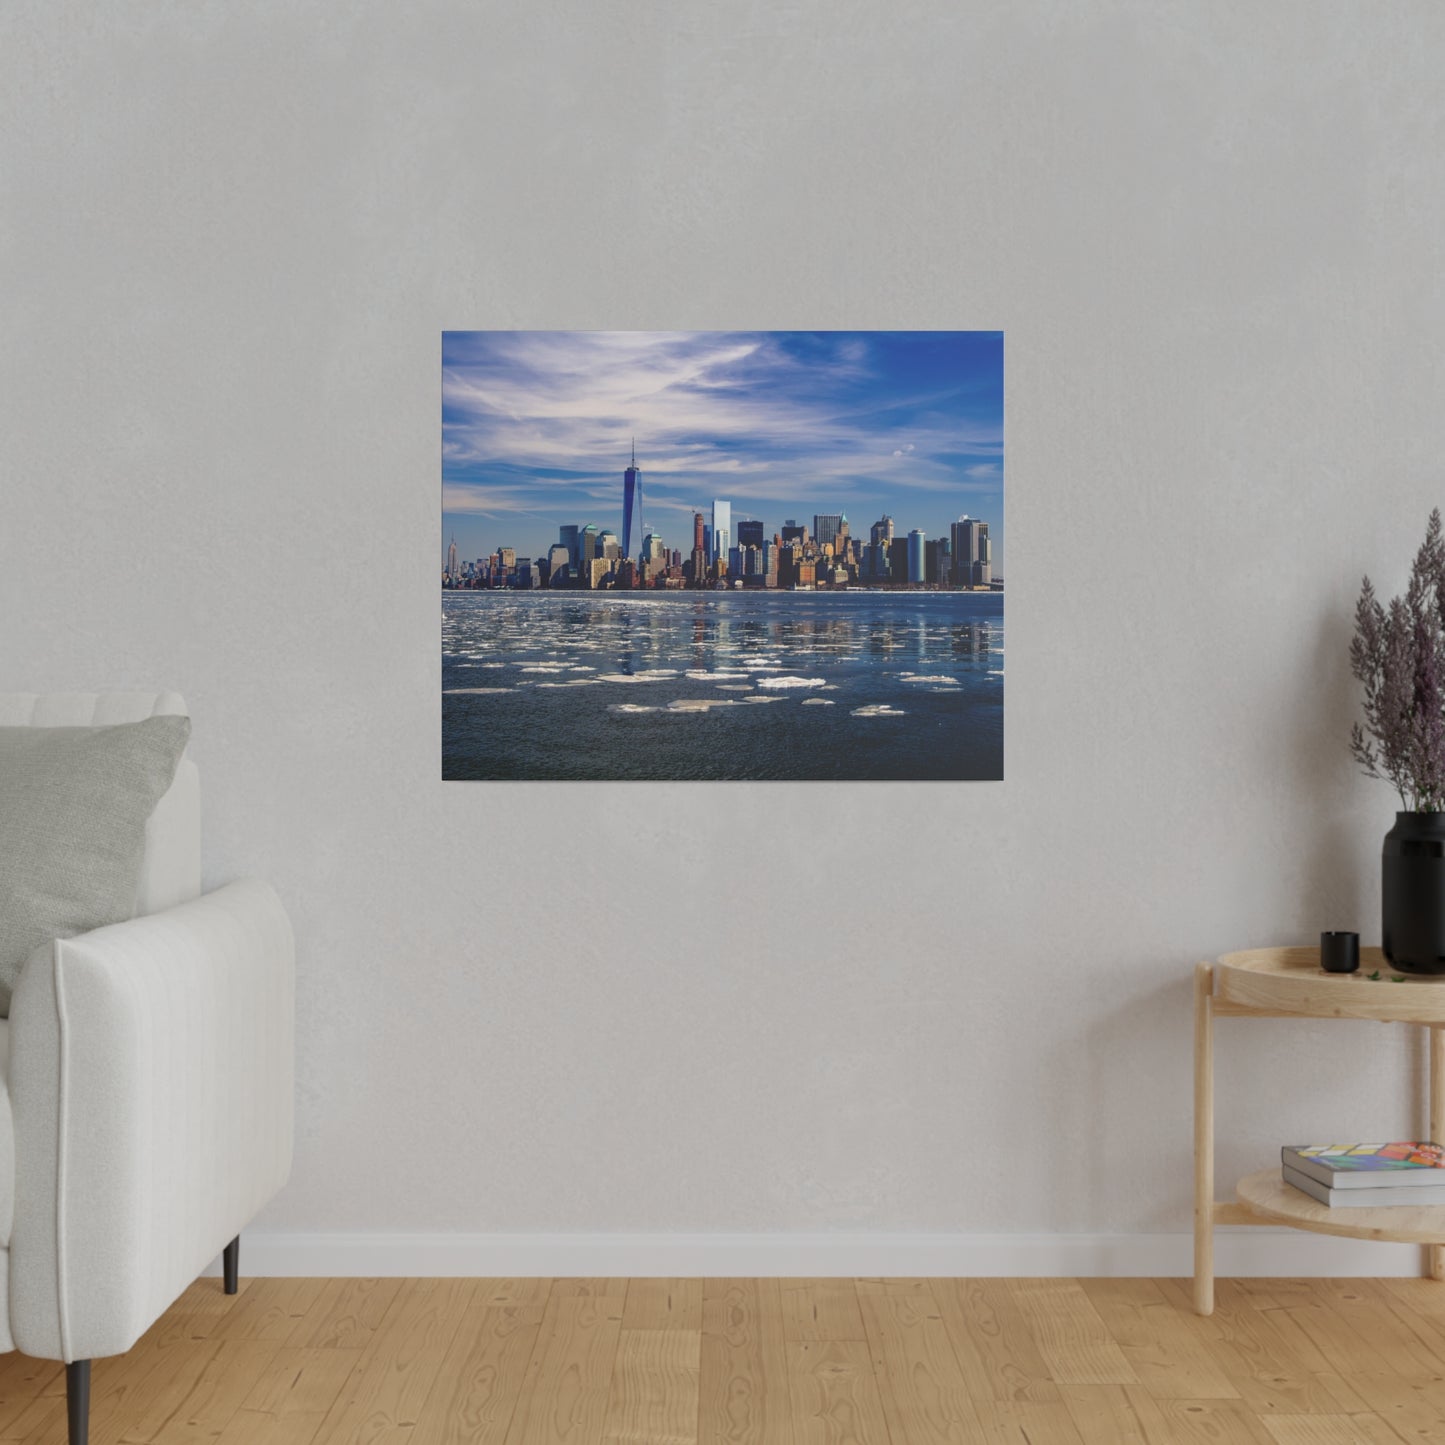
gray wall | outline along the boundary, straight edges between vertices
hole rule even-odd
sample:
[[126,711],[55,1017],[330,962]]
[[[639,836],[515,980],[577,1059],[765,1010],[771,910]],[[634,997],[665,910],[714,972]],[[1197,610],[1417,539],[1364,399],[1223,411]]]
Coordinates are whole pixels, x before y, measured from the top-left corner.
[[[1230,947],[1305,939],[1324,925],[1377,933],[1379,841],[1395,806],[1386,787],[1355,778],[1344,744],[1355,703],[1345,652],[1360,574],[1396,590],[1441,487],[1445,10],[1431,3],[627,4],[115,4],[14,0],[0,14],[0,687],[175,686],[190,700],[206,796],[207,879],[266,874],[293,910],[301,948],[298,1166],[267,1221],[289,1229],[1170,1231],[1187,1226],[1189,965]],[[975,786],[446,786],[439,780],[438,351],[443,327],[1002,327],[1008,335],[1008,781]],[[1378,1026],[1232,1025],[1221,1058],[1222,1179],[1270,1160],[1278,1142],[1414,1126],[1419,1047]]]

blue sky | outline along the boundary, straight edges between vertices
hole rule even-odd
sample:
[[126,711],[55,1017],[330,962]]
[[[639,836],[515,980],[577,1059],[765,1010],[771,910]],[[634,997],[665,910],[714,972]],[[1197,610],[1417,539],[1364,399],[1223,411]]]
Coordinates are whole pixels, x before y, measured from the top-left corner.
[[1003,335],[999,332],[447,332],[442,335],[442,554],[454,534],[464,561],[513,545],[521,555],[543,555],[565,522],[621,530],[623,475],[633,434],[643,475],[644,523],[671,547],[689,549],[693,511],[709,515],[714,497],[730,501],[733,519],[761,518],[770,536],[790,517],[811,525],[814,514],[844,512],[856,536],[887,512],[903,534],[916,527],[937,538],[964,512],[989,522],[996,574],[1003,575]]

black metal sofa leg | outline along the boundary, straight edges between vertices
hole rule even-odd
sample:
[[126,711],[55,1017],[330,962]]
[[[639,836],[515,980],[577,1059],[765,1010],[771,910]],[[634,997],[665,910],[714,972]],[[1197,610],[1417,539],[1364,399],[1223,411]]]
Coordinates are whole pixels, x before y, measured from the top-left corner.
[[240,1238],[238,1236],[223,1248],[224,1294],[235,1295],[238,1291],[239,1249]]
[[91,1361],[87,1359],[66,1364],[66,1380],[69,1445],[88,1445],[88,1432],[91,1378]]

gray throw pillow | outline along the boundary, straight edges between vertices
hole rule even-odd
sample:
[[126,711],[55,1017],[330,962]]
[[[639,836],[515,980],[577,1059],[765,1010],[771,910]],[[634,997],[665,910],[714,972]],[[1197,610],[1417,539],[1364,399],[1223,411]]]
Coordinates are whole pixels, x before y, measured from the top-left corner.
[[0,1013],[8,1017],[11,995],[27,956],[40,945],[132,917],[143,863],[147,820],[171,784],[190,735],[189,717],[156,716],[136,723],[98,727],[0,727]]

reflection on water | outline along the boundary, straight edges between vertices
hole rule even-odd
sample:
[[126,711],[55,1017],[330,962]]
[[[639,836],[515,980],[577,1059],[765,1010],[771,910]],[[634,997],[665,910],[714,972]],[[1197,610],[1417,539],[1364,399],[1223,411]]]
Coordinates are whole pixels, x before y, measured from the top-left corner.
[[997,778],[1002,776],[1003,600],[996,594],[868,593],[558,594],[452,592],[443,595],[444,776],[463,778]]

